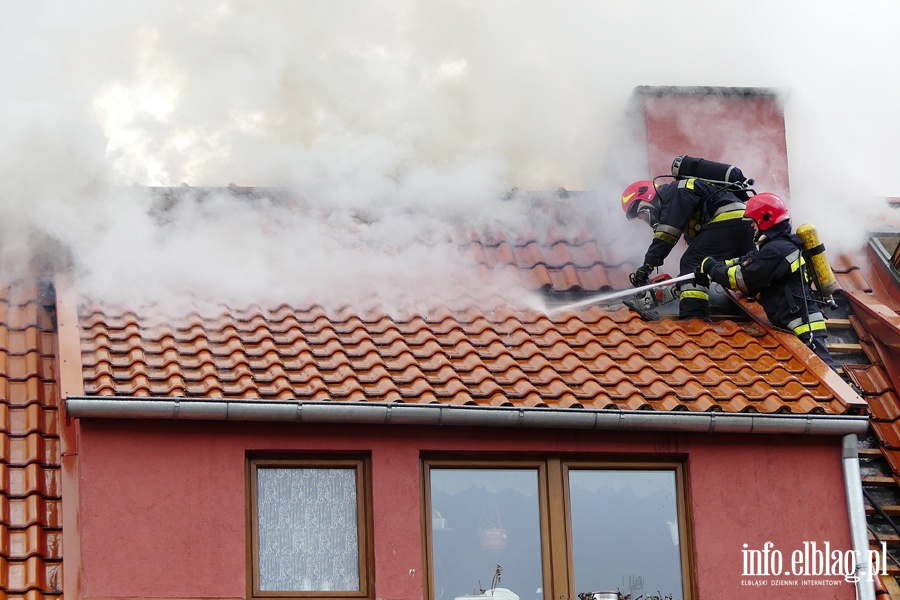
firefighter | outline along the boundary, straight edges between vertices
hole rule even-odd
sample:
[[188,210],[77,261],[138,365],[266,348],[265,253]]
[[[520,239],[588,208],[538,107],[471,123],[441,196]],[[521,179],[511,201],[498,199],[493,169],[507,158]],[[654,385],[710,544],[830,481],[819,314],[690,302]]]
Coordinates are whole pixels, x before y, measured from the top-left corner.
[[803,242],[792,230],[789,213],[782,199],[773,193],[761,193],[748,199],[745,216],[754,223],[758,250],[741,257],[722,262],[713,257],[704,258],[698,270],[698,277],[709,279],[725,287],[755,298],[761,305],[773,325],[792,331],[830,367],[835,370],[835,364],[824,342],[827,335],[825,319],[810,287],[811,280],[803,253]]
[[[653,270],[662,264],[683,234],[689,244],[680,261],[680,275],[694,273],[702,260],[709,256],[723,260],[744,254],[754,249],[752,226],[744,220],[745,203],[732,192],[727,185],[693,177],[688,177],[657,186],[649,180],[635,182],[626,188],[622,196],[622,206],[628,220],[641,219],[654,229],[654,237],[644,257],[644,264],[631,275],[631,283],[636,287],[646,285]],[[690,282],[679,285],[679,319],[698,318],[709,321],[709,287]]]

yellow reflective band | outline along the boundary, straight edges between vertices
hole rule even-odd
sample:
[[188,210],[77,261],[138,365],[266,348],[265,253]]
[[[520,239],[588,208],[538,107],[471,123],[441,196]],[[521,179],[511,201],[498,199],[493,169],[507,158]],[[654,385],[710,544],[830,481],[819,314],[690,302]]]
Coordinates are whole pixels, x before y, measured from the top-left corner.
[[669,244],[673,245],[678,242],[678,238],[667,233],[659,231],[657,231],[654,236],[654,237],[659,239]]
[[790,266],[791,266],[791,271],[792,273],[797,271],[801,266],[805,265],[805,261],[802,256],[797,260],[793,261]]
[[687,181],[686,186],[689,189],[694,189],[694,185],[695,179],[692,178]]
[[707,301],[709,300],[709,294],[698,290],[686,290],[681,292],[679,296],[679,300],[691,299],[695,299]]
[[729,283],[729,287],[734,290],[740,290],[737,281],[737,272],[740,267],[739,265],[734,265],[729,268],[727,272],[728,276]]
[[744,216],[744,210],[735,210],[733,211],[728,211],[714,217],[710,222],[711,223],[734,219],[742,219]]
[[635,196],[635,193],[632,193],[626,196],[623,196],[622,200],[623,204],[628,202],[631,198]]
[[800,326],[793,329],[794,333],[798,336],[813,331],[826,330],[826,323],[823,321],[817,321],[810,324],[804,324]]

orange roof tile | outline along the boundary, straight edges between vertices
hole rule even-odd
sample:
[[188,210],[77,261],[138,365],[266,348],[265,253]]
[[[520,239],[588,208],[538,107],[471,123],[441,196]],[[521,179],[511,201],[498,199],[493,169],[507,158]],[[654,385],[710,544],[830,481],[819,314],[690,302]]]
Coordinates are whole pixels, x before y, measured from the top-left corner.
[[55,335],[52,315],[35,284],[17,284],[0,290],[0,590],[5,598],[26,597],[35,599],[61,597],[62,544],[60,444],[58,414],[58,392],[55,377]]
[[[348,310],[328,312],[317,305],[270,311],[258,307],[206,316],[191,313],[159,327],[154,316],[128,311],[83,310],[81,318],[81,348],[86,395],[215,397],[306,400],[435,402],[464,404],[708,411],[813,412],[842,413],[848,410],[832,390],[772,333],[754,323],[675,321],[646,322],[626,309],[608,313],[598,308],[550,316],[540,312],[468,306],[400,317],[373,310],[361,315]],[[34,416],[43,427],[53,425]]]
[[571,192],[561,197],[555,196],[550,200],[544,199],[543,205],[553,210],[558,215],[566,215],[567,226],[551,226],[545,231],[523,231],[513,236],[498,231],[479,235],[472,234],[463,250],[473,258],[477,268],[507,273],[516,278],[527,288],[552,292],[593,292],[630,287],[628,276],[638,265],[632,264],[623,258],[621,249],[614,244],[596,240],[596,234],[585,223],[577,224],[576,216],[587,218],[586,212],[595,199],[584,193]]

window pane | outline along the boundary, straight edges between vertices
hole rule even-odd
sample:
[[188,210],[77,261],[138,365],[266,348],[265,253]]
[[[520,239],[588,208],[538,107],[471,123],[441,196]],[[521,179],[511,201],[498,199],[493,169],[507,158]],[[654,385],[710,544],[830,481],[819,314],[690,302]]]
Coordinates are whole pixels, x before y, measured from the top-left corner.
[[259,585],[261,591],[356,591],[360,589],[357,507],[356,470],[351,468],[259,468],[257,472],[258,502]]
[[543,586],[537,470],[530,469],[434,469],[430,470],[431,486],[433,549],[435,600],[452,600],[490,590],[497,566],[501,567],[500,581],[495,588],[495,600],[515,600],[515,595],[524,600],[534,600]]
[[877,240],[881,243],[885,250],[888,255],[893,255],[898,246],[898,242],[900,242],[900,236],[887,234],[875,235]]
[[674,471],[569,470],[569,481],[576,593],[619,590],[634,597],[661,592],[665,596],[682,597],[682,579],[679,543],[675,475]]

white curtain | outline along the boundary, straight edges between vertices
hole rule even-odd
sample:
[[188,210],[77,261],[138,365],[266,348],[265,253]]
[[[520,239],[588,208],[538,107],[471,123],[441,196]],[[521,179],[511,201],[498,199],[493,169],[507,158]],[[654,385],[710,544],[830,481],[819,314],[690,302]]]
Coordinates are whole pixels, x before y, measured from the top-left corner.
[[350,468],[261,468],[257,470],[258,502],[259,578],[261,591],[355,591],[359,589],[356,471]]

